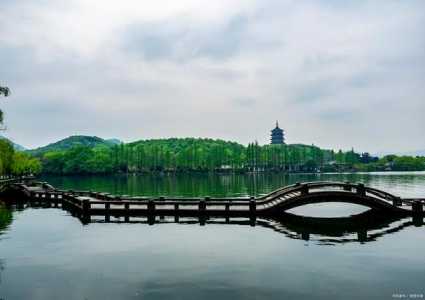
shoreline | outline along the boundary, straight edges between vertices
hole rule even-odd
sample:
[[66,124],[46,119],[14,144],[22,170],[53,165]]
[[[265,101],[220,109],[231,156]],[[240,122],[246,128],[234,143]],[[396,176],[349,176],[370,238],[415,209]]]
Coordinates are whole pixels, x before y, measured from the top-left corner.
[[219,175],[217,176],[226,175],[248,175],[246,176],[263,174],[264,175],[271,175],[269,174],[289,176],[294,175],[328,175],[361,174],[367,174],[388,175],[395,174],[393,175],[401,174],[419,174],[417,175],[425,174],[425,170],[415,171],[407,170],[399,171],[390,170],[386,171],[354,171],[332,172],[285,172],[267,171],[245,172],[202,172],[198,171],[176,172],[159,171],[143,172],[132,172],[124,173],[126,172],[112,173],[72,173],[68,174],[46,173],[42,173],[37,175],[37,177],[43,177],[56,176],[63,177],[96,176],[106,177],[113,176],[132,176],[155,175],[179,176],[180,175]]

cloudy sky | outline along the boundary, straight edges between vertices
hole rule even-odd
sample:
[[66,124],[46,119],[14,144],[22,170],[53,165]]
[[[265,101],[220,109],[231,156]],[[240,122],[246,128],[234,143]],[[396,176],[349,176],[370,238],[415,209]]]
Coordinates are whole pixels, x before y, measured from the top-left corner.
[[62,1],[46,0],[0,0],[0,85],[10,86],[12,97],[1,99],[1,106],[6,115],[7,136],[27,147],[39,146],[74,134],[93,135],[130,141],[149,138],[194,136],[219,138],[246,143],[256,140],[260,143],[268,143],[269,132],[277,119],[286,131],[288,143],[314,144],[328,148],[356,149],[360,151],[405,151],[425,148],[425,0],[352,1],[218,0],[141,1],[75,0]]

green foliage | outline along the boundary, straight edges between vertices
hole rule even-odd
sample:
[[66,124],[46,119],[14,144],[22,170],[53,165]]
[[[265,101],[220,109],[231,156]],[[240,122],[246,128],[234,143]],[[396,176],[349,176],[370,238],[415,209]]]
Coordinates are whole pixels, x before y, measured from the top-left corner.
[[1,139],[0,140],[0,175],[6,174],[10,174],[12,169],[12,165],[14,152],[13,146],[7,140]]
[[4,95],[6,97],[10,95],[10,89],[8,87],[4,87],[0,86],[0,95]]
[[41,159],[43,172],[55,174],[100,174],[123,173],[156,172],[239,172],[263,171],[308,172],[374,171],[393,170],[425,170],[425,158],[421,158],[389,156],[379,159],[366,153],[358,154],[353,149],[347,152],[320,149],[319,147],[299,144],[287,145],[267,145],[261,146],[256,143],[251,143],[247,147],[237,143],[211,139],[178,138],[146,140],[125,144],[118,144],[112,145],[99,138],[83,137],[84,143],[78,136],[63,140],[70,142],[64,144],[62,140],[61,147],[43,147],[51,150],[35,154]]
[[250,144],[246,147],[240,144],[221,140],[186,138],[181,139],[171,138],[168,139],[144,140],[132,143],[109,146],[104,145],[92,147],[79,145],[63,151],[51,151],[42,155],[43,171],[47,173],[62,174],[99,174],[116,173],[164,171],[169,172],[188,172],[235,171],[239,172],[265,170],[286,171],[316,171],[335,158],[331,150],[322,150],[316,146],[298,145],[270,145],[260,146],[256,143]]
[[400,156],[392,155],[387,155],[375,162],[367,164],[357,164],[356,169],[363,171],[421,171],[425,170],[425,157]]
[[14,148],[10,142],[4,139],[0,139],[0,175],[8,175],[12,174],[15,175],[36,174],[41,172],[41,164],[39,160],[25,153],[21,152],[15,152]]
[[25,153],[21,152],[15,152],[13,156],[12,164],[11,171],[12,169],[12,174],[16,175],[35,174],[40,173],[41,171],[41,164],[39,160]]
[[1,135],[0,134],[0,139],[2,139],[8,141],[11,145],[12,143],[13,148],[18,151],[25,151],[25,148],[24,147],[20,145],[15,143],[9,139]]

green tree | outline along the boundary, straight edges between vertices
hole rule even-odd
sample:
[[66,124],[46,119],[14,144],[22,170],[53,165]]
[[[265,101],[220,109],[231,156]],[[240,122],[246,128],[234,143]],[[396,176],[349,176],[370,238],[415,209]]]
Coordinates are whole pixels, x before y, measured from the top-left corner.
[[11,167],[12,174],[21,176],[22,175],[32,174],[36,174],[41,172],[41,164],[39,160],[35,158],[34,158],[27,154],[22,152],[15,152],[13,156],[13,159]]
[[4,139],[0,139],[0,175],[10,175],[12,170],[12,166],[14,151],[13,147],[10,142]]

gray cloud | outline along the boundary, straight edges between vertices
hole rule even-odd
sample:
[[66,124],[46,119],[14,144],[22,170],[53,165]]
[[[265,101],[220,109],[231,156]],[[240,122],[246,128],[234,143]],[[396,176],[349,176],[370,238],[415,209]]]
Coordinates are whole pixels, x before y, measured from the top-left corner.
[[324,147],[366,150],[373,152],[392,150],[405,151],[424,148],[423,133],[425,122],[422,115],[425,110],[425,4],[421,1],[310,1],[229,1],[201,2],[188,0],[186,5],[165,6],[163,2],[133,4],[126,6],[95,1],[72,0],[65,9],[55,1],[44,0],[36,4],[25,1],[6,1],[0,21],[0,83],[11,87],[13,96],[1,101],[2,108],[6,113],[9,137],[26,146],[38,146],[72,134],[87,134],[131,140],[175,136],[202,136],[235,140],[245,143],[255,140],[267,144],[269,131],[277,118],[286,130],[289,142],[313,143]]
[[198,27],[184,22],[171,22],[167,21],[145,24],[133,24],[126,27],[123,31],[123,50],[141,56],[148,61],[163,60],[172,60],[178,62],[186,62],[194,59],[205,58],[219,61],[224,59],[228,59],[237,54],[241,49],[244,41],[243,36],[249,21],[245,16],[236,15],[222,25],[214,27],[203,25]]

